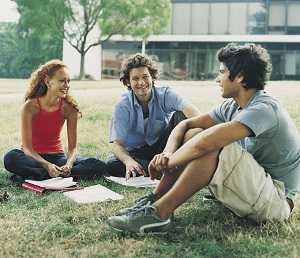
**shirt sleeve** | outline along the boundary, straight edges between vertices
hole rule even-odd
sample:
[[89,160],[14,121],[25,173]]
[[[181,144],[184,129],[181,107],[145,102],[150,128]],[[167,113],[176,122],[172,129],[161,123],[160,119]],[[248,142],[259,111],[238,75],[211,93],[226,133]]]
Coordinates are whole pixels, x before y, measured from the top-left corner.
[[166,112],[169,113],[175,111],[183,111],[184,108],[187,104],[185,100],[174,91],[171,88],[167,87],[164,96],[164,107]]
[[215,122],[219,124],[219,123],[223,123],[227,121],[226,120],[224,113],[226,104],[224,101],[223,103],[219,105],[210,111],[208,114]]
[[129,116],[129,111],[126,107],[118,105],[116,105],[111,121],[110,126],[109,142],[111,143],[115,141],[116,140],[120,140],[125,143],[127,134],[128,134],[130,117]]
[[263,103],[259,103],[259,104],[254,105],[243,110],[232,120],[237,121],[238,121],[246,126],[250,129],[251,129],[255,136],[259,136],[268,131],[271,132],[273,128],[277,128],[278,124],[278,120],[275,112],[271,105],[268,105]]

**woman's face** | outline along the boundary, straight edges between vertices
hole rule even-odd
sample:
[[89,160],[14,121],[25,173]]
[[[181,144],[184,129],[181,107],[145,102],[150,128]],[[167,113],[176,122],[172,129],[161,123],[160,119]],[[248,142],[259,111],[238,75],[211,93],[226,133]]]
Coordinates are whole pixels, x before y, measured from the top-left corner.
[[152,77],[147,67],[138,67],[140,68],[135,68],[131,69],[129,73],[130,81],[130,85],[134,93],[138,99],[140,101],[145,102],[149,100],[150,99],[153,85],[152,81],[153,81]]
[[49,93],[50,93],[57,96],[58,97],[65,98],[67,94],[70,87],[69,82],[70,84],[70,79],[68,71],[66,68],[60,68],[60,69],[56,71],[52,77],[48,79],[48,81],[47,85]]

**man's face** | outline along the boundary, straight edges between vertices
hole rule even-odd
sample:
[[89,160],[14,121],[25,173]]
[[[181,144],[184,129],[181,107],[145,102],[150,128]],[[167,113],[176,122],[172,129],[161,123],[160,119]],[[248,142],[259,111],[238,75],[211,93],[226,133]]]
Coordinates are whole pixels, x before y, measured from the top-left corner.
[[221,87],[222,97],[225,98],[232,98],[237,97],[241,88],[239,83],[238,82],[237,78],[235,78],[232,82],[229,78],[230,73],[228,69],[225,65],[224,63],[220,63],[220,66],[218,75],[216,79],[216,81],[219,85]]
[[149,100],[151,95],[152,83],[152,77],[147,67],[138,67],[140,68],[135,68],[131,69],[129,73],[130,81],[130,85],[134,93],[139,100],[144,101]]

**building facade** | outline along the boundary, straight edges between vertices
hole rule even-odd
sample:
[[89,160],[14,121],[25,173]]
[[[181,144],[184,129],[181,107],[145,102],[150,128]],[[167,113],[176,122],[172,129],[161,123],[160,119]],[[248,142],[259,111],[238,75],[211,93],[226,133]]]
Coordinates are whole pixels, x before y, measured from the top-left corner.
[[[233,0],[229,1],[219,0],[172,0],[172,11],[170,23],[165,33],[149,37],[145,52],[157,59],[161,67],[161,79],[203,80],[214,78],[217,71],[217,64],[215,56],[218,49],[230,42],[238,42],[243,43],[252,42],[262,45],[268,49],[272,59],[273,71],[271,79],[276,80],[296,80],[300,78],[300,0],[256,0],[251,1]],[[136,39],[117,37],[113,37],[111,41],[102,45],[102,78],[118,78],[121,62],[126,56],[141,51],[142,43]]]

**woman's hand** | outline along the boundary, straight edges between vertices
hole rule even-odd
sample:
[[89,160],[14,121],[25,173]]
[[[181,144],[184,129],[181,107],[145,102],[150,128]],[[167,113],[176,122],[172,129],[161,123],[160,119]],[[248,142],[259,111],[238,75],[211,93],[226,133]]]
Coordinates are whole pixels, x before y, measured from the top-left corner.
[[61,172],[60,171],[60,175],[64,177],[68,177],[71,173],[72,166],[67,164],[65,165],[64,165],[59,168]]
[[127,161],[125,165],[126,167],[126,180],[130,178],[131,177],[135,177],[137,174],[146,176],[146,174],[143,168],[139,163],[132,159],[131,159]]
[[47,167],[47,169],[49,176],[53,178],[53,177],[57,177],[61,175],[61,171],[60,167],[56,166],[55,164],[49,163]]

